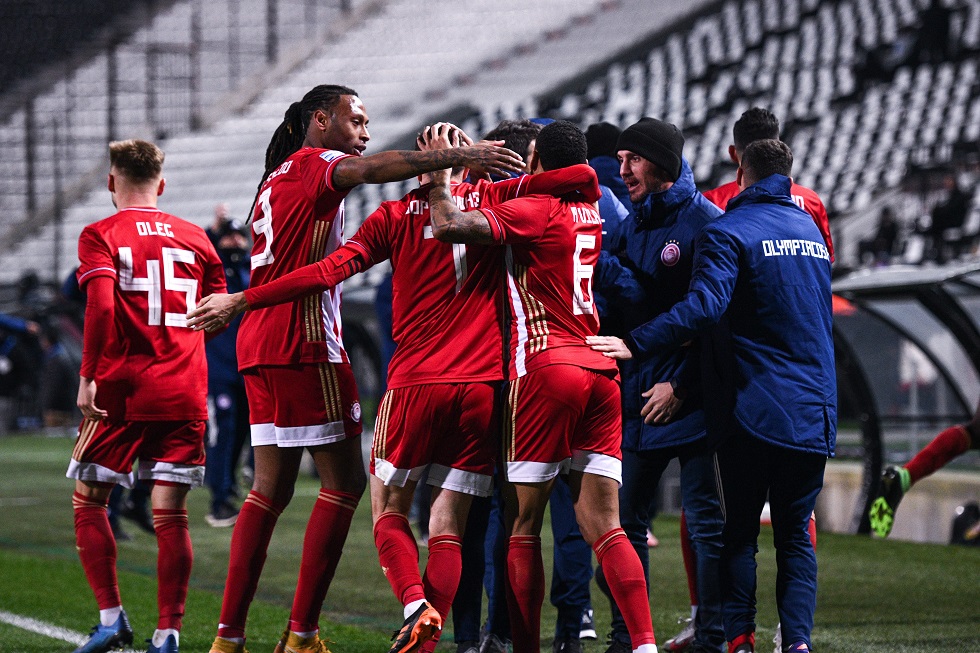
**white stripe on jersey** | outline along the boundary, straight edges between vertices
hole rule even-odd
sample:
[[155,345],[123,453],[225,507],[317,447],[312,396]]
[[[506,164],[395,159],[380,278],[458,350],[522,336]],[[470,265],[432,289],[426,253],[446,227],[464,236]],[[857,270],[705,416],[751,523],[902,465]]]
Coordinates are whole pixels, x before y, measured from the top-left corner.
[[455,291],[458,294],[467,275],[466,244],[453,244],[454,267],[456,280]]
[[[338,283],[333,289],[323,292],[320,299],[320,304],[325,341],[328,349],[328,358],[330,363],[347,363],[349,360],[343,347],[342,336],[341,307],[342,283]],[[323,255],[333,252],[344,244],[344,237],[345,205],[343,199],[339,205],[325,245]]]
[[510,292],[511,305],[517,329],[518,341],[514,350],[514,360],[518,377],[526,375],[527,371],[525,365],[528,337],[527,318],[514,277],[514,265],[512,247],[507,245],[505,252],[508,284]]

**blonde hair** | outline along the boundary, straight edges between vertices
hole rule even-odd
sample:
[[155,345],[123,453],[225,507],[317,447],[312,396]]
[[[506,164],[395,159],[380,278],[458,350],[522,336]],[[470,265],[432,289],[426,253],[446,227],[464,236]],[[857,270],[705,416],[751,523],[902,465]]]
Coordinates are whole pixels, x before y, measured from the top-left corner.
[[160,148],[154,144],[147,141],[136,139],[121,140],[109,143],[110,165],[130,182],[136,184],[141,184],[154,181],[161,176],[164,154]]

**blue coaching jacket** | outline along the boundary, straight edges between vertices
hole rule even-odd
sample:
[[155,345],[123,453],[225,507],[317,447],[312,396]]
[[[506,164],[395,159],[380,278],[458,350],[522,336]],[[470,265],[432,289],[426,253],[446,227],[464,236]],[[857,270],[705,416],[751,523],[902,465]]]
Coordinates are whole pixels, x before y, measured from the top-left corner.
[[[215,386],[243,384],[242,378],[238,370],[236,347],[237,336],[243,315],[236,316],[224,331],[220,332],[206,343],[206,353],[208,364],[209,385]],[[219,248],[218,252],[223,264],[229,293],[241,292],[248,287],[250,276],[250,258],[247,253],[240,256],[233,256],[228,252]]]
[[[631,330],[665,312],[684,297],[690,284],[693,266],[695,238],[704,226],[721,215],[721,211],[697,191],[691,169],[685,159],[679,180],[666,191],[649,195],[642,203],[633,204],[635,219],[624,224],[625,253],[618,258],[602,251],[596,271],[597,291],[624,317],[626,330]],[[623,361],[621,365],[623,414],[623,448],[632,451],[649,450],[690,443],[705,435],[705,421],[699,392],[692,389],[672,422],[661,426],[645,425],[639,412],[647,400],[640,395],[655,384],[685,375],[687,350],[670,347],[653,353],[642,360]]]
[[729,202],[727,212],[700,232],[690,291],[674,308],[631,332],[625,341],[639,360],[658,359],[664,350],[676,347],[727,315],[732,338],[734,397],[734,419],[753,436],[777,446],[833,457],[835,447],[837,400],[831,308],[831,267],[825,242],[810,216],[795,205],[790,196],[790,178],[774,174],[748,188]]

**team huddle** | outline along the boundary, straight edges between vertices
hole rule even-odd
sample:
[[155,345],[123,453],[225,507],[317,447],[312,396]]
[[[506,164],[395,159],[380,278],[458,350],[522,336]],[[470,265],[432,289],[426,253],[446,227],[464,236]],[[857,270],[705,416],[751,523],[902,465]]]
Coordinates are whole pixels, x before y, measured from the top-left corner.
[[[158,544],[159,618],[148,651],[177,653],[193,554],[187,522],[186,492],[202,482],[207,417],[204,342],[244,311],[236,348],[249,403],[255,479],[234,526],[224,595],[211,653],[245,653],[246,621],[277,520],[291,499],[304,449],[311,453],[322,486],[308,522],[291,614],[275,653],[327,653],[318,619],[367,479],[380,567],[405,610],[390,653],[433,651],[460,585],[467,520],[474,501],[501,491],[506,535],[506,607],[514,653],[538,652],[545,585],[540,533],[555,481],[568,482],[577,527],[595,555],[613,605],[620,652],[657,653],[650,610],[646,558],[625,508],[656,482],[670,458],[680,457],[686,525],[693,549],[691,651],[755,651],[755,552],[760,512],[768,496],[779,550],[780,646],[784,651],[809,651],[816,592],[816,560],[807,530],[836,430],[836,391],[830,321],[830,242],[825,217],[804,212],[791,181],[792,152],[772,134],[731,149],[739,174],[725,214],[696,191],[677,128],[649,117],[625,129],[614,144],[621,182],[636,215],[615,227],[599,215],[608,192],[589,163],[587,135],[570,122],[552,121],[540,128],[527,152],[514,152],[495,141],[474,142],[456,126],[439,122],[420,133],[417,150],[363,155],[369,140],[367,112],[353,88],[322,85],[291,105],[271,141],[250,216],[254,235],[249,289],[227,295],[221,261],[201,228],[155,208],[164,188],[162,151],[144,140],[111,143],[109,187],[117,213],[86,228],[80,239],[78,281],[87,294],[79,405],[84,417],[70,465],[78,552],[99,607],[100,621],[78,653],[99,653],[131,644],[133,637],[115,579],[115,544],[105,511],[111,487],[141,478],[150,483]],[[392,267],[392,335],[397,344],[375,423],[368,478],[361,462],[361,408],[341,329],[342,280],[388,259]],[[355,186],[417,178],[421,184],[401,199],[384,203],[344,242],[344,198]],[[427,563],[423,572],[408,516],[422,475],[432,490]],[[625,327],[614,335],[600,335],[600,306]]]

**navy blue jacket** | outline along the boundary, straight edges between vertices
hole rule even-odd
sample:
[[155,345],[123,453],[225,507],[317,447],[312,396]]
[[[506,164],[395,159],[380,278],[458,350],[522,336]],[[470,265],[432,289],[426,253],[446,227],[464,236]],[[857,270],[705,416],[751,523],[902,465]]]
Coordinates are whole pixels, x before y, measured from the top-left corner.
[[620,174],[620,163],[616,158],[611,156],[602,155],[594,157],[587,162],[596,173],[600,184],[609,187],[622,204],[628,209],[631,207],[631,203],[628,190]]
[[[680,178],[666,192],[650,194],[642,203],[633,205],[635,216],[623,231],[626,253],[618,258],[602,251],[596,270],[597,291],[624,316],[626,330],[634,329],[668,310],[683,298],[689,287],[693,266],[695,238],[704,226],[723,213],[697,191],[690,167],[684,160]],[[705,423],[699,391],[692,389],[672,422],[661,426],[645,425],[639,411],[647,401],[641,395],[655,384],[683,376],[688,350],[671,347],[641,360],[623,361],[621,365],[623,413],[623,448],[632,451],[656,449],[690,443],[705,436]]]
[[730,201],[726,214],[706,227],[698,238],[695,265],[690,291],[671,311],[632,331],[626,342],[639,360],[658,359],[664,349],[675,348],[726,316],[732,337],[734,400],[734,419],[752,435],[775,446],[832,456],[835,448],[837,399],[831,308],[831,267],[825,242],[810,216],[795,205],[790,196],[790,178],[774,174],[748,188]]
[[[208,363],[209,385],[238,384],[244,383],[238,371],[236,348],[237,335],[243,314],[233,319],[229,326],[206,343],[206,355]],[[228,293],[240,292],[248,287],[250,275],[250,258],[247,254],[232,257],[227,251],[218,249],[218,252],[224,266]]]

